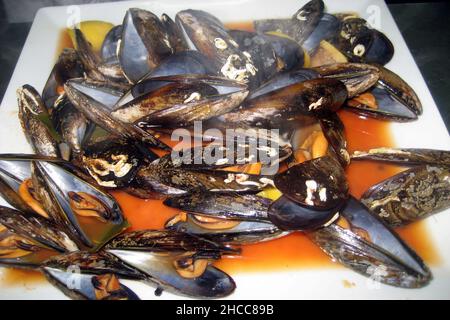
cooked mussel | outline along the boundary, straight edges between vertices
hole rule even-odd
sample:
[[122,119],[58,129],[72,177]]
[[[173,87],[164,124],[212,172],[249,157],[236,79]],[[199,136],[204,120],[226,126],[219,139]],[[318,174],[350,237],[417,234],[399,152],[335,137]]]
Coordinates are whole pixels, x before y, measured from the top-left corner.
[[46,108],[38,92],[31,85],[25,85],[20,88],[17,91],[19,110],[19,119],[23,130],[28,141],[35,152],[36,153],[44,156],[59,157],[60,153],[58,147],[58,143],[54,134],[52,134],[52,128],[45,124],[45,119],[49,124],[49,116]]
[[177,76],[160,78],[149,80],[169,82],[168,84],[141,95],[134,99],[122,105],[117,106],[112,112],[111,116],[123,122],[132,123],[137,121],[144,122],[150,125],[188,125],[196,121],[206,120],[212,117],[218,116],[235,108],[244,100],[248,93],[246,86],[241,83],[222,78],[194,75]]
[[219,258],[223,254],[236,252],[229,248],[216,244],[209,240],[187,234],[170,231],[147,230],[128,233],[113,240],[107,247],[107,252],[114,255],[127,264],[145,274],[157,285],[169,290],[174,290],[179,293],[197,297],[222,297],[231,294],[235,288],[235,284],[231,277],[218,269],[210,265],[211,261]]
[[184,10],[177,13],[176,17],[176,21],[194,47],[211,60],[214,64],[216,69],[220,75],[230,79],[244,82],[251,85],[258,71],[254,64],[252,55],[248,52],[240,50],[238,43],[233,39],[223,25],[217,18],[206,12],[198,10]]
[[[86,248],[91,251],[96,251],[107,241],[124,230],[128,225],[117,202],[109,195],[103,192],[86,182],[82,180],[70,172],[53,163],[42,161],[33,161],[32,165],[33,183],[43,206],[58,226],[63,230],[82,248]],[[95,224],[95,228],[89,228]]]
[[303,44],[309,37],[318,25],[323,15],[325,6],[322,0],[311,0],[302,7],[293,15],[292,20],[292,24],[288,34],[294,38],[299,44]]
[[450,207],[450,184],[449,180],[450,170],[450,166],[430,165],[422,165],[402,172],[387,179],[371,187],[362,195],[361,200],[367,207],[378,215],[383,220],[391,226],[398,226],[405,225],[426,217]]
[[132,8],[127,11],[122,24],[122,32],[118,55],[123,72],[131,82],[135,83],[150,71],[160,64],[163,59],[169,56],[174,52],[169,39],[169,36],[165,29],[163,24],[157,16],[148,11],[136,8]]
[[218,242],[237,245],[262,242],[275,239],[288,234],[284,232],[268,221],[258,221],[235,220],[227,218],[212,218],[208,216],[193,214],[187,214],[183,212],[167,221],[165,227],[170,230],[174,230],[198,236]]
[[337,80],[331,79],[321,79],[319,78],[292,84],[274,91],[269,92],[247,101],[245,104],[236,111],[228,113],[222,116],[223,121],[230,122],[236,122],[251,125],[267,126],[270,127],[276,123],[294,119],[298,116],[305,115],[319,115],[325,111],[329,112],[333,112],[339,109],[347,97],[347,91],[343,83]]
[[408,148],[389,148],[383,147],[381,148],[376,148],[365,151],[355,151],[351,156],[351,160],[367,160],[387,162],[392,163],[406,165],[422,165],[426,164],[431,165],[435,165],[450,166],[450,152],[443,150]]
[[[102,60],[106,62],[118,62],[118,56],[117,54],[120,41],[122,34],[122,25],[117,25],[110,30],[106,35],[104,40],[102,44],[101,50],[100,52]],[[77,78],[76,76],[71,78]]]
[[134,178],[142,162],[142,156],[135,146],[123,140],[116,140],[106,139],[86,146],[81,157],[81,161],[84,167],[101,187],[115,188],[127,186]]
[[290,168],[284,172],[277,174],[274,179],[275,186],[289,199],[302,205],[311,207],[312,209],[323,210],[331,209],[341,204],[348,196],[348,186],[342,166],[333,157],[325,156],[304,162]]
[[425,286],[431,279],[431,272],[418,255],[391,230],[370,212],[367,208],[354,198],[350,198],[343,209],[342,207],[340,220],[330,226],[307,233],[309,238],[333,259],[373,280],[395,286],[406,288],[417,288]]

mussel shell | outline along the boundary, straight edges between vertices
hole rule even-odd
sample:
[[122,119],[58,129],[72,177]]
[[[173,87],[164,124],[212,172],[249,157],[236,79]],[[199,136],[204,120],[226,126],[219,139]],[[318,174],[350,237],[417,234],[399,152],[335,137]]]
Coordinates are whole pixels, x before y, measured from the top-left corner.
[[269,176],[257,175],[252,175],[243,173],[218,170],[206,170],[202,169],[196,170],[190,170],[182,168],[168,168],[162,167],[157,164],[150,164],[141,168],[138,173],[136,178],[138,183],[142,186],[158,192],[170,195],[179,195],[190,192],[211,192],[226,193],[231,192],[246,193],[250,193],[262,190],[266,186],[273,183]]
[[357,233],[362,230],[365,234],[368,240],[375,245],[381,248],[403,263],[413,272],[425,277],[430,276],[430,271],[422,260],[399,236],[377,217],[362,203],[353,197],[350,197],[345,206],[340,211],[342,216],[350,225],[350,229]]
[[303,44],[308,38],[317,26],[322,18],[325,6],[322,0],[311,0],[302,7],[293,15],[292,20],[292,25],[288,34],[294,38],[299,44]]
[[[157,77],[179,75],[190,74],[211,75],[215,75],[216,71],[211,61],[198,51],[190,50],[177,52],[163,60],[158,66],[147,75],[145,77],[143,81],[145,81],[145,79]],[[149,92],[144,90],[142,93]],[[140,80],[140,85],[143,83]]]
[[256,75],[257,79],[254,86],[256,86],[273,76],[278,70],[277,65],[277,61],[279,58],[276,54],[272,45],[263,36],[252,32],[240,30],[230,30],[229,33],[238,44],[240,49],[248,52],[251,56],[257,70]]
[[113,140],[107,139],[87,146],[83,150],[82,161],[85,168],[98,184],[104,187],[120,188],[128,185],[134,178],[142,162],[142,156],[134,145],[124,140]]
[[364,57],[364,61],[367,63],[375,63],[383,65],[387,64],[392,58],[394,54],[394,47],[391,41],[387,37],[386,35],[381,32],[377,30],[372,30],[372,36],[373,40],[371,45]]
[[196,297],[201,297],[214,298],[223,297],[231,294],[234,290],[236,286],[232,278],[222,271],[212,266],[208,266],[203,274],[198,277],[190,279],[180,276],[175,269],[173,263],[174,256],[162,256],[152,252],[110,249],[107,251],[113,254],[126,263],[144,273],[154,282],[165,289],[186,295]]
[[113,117],[121,121],[129,123],[133,123],[140,120],[147,122],[146,119],[151,116],[151,114],[177,105],[181,105],[192,101],[199,101],[194,99],[189,100],[190,97],[202,97],[200,99],[204,99],[203,97],[212,96],[218,94],[217,90],[212,86],[205,83],[181,83],[173,82],[141,95],[131,101],[117,107],[110,113]]
[[330,79],[323,79],[319,78],[305,81],[287,86],[246,101],[245,105],[233,112],[226,114],[221,117],[225,122],[233,122],[251,125],[255,125],[267,128],[285,125],[287,120],[295,120],[297,116],[310,115],[319,115],[324,112],[333,112],[338,110],[347,98],[347,91],[343,83],[338,80]]
[[85,115],[85,117],[112,134],[121,136],[126,139],[131,139],[149,146],[158,147],[166,150],[171,149],[166,145],[157,139],[151,132],[145,131],[138,127],[131,124],[127,124],[119,121],[111,117],[108,107],[92,98],[75,87],[76,85],[72,81],[68,81],[64,86],[68,97],[74,106]]
[[123,70],[127,78],[132,82],[136,82],[153,69],[165,58],[171,55],[174,52],[170,45],[169,38],[164,26],[157,16],[148,11],[136,8],[132,8],[127,11],[122,24],[123,28],[118,56]]
[[343,82],[347,89],[349,99],[350,98],[360,94],[368,90],[376,84],[379,78],[380,74],[379,68],[368,64],[356,63],[336,63],[338,64],[333,64],[316,67],[313,69],[323,77],[337,79]]
[[219,218],[226,218],[249,221],[267,221],[267,211],[271,201],[268,199],[254,195],[222,194],[207,194],[198,193],[194,194],[190,194],[177,197],[171,197],[166,199],[163,203],[167,206],[189,212]]
[[99,81],[105,81],[106,77],[98,70],[97,66],[101,63],[101,59],[99,55],[95,52],[90,42],[88,42],[85,36],[81,30],[77,28],[74,28],[73,31],[74,32],[75,44],[76,49],[84,70],[89,78]]
[[272,223],[282,230],[296,230],[303,231],[316,229],[328,224],[335,220],[338,216],[338,213],[340,206],[326,210],[319,210],[309,207],[300,205],[285,196],[282,196],[271,204],[268,211],[268,217]]
[[176,53],[182,52],[189,49],[189,47],[184,38],[183,35],[182,31],[176,23],[166,14],[162,14],[161,19],[161,21],[168,35],[168,39],[170,43],[170,45],[173,49],[175,54]]
[[350,158],[349,154],[347,150],[347,140],[346,140],[344,124],[336,113],[330,113],[326,115],[322,115],[319,119],[320,124],[323,132],[333,151],[340,163],[345,167],[350,163]]
[[29,239],[43,246],[59,252],[59,253],[78,250],[77,246],[71,241],[65,233],[57,229],[55,225],[49,221],[35,214],[25,213],[6,207],[0,206],[0,224],[6,227],[11,231],[21,236]]
[[187,221],[179,221],[171,225],[171,220],[166,224],[166,228],[180,232],[184,232],[193,235],[202,237],[217,242],[236,245],[255,243],[271,240],[287,235],[287,232],[284,232],[268,221],[263,222],[249,221],[241,221],[235,226],[231,228],[221,229],[206,229],[200,224],[196,223],[197,219],[194,215],[187,215]]
[[312,209],[319,210],[327,210],[335,208],[341,204],[348,198],[348,185],[343,168],[338,161],[333,158],[328,156],[318,158],[313,159],[294,166],[283,172],[276,175],[274,179],[275,185],[286,197],[293,201]]
[[337,39],[335,44],[339,50],[348,57],[350,61],[357,62],[364,62],[365,55],[366,55],[373,42],[373,33],[365,19],[359,18],[349,18],[342,21],[340,29],[337,34]]
[[80,153],[84,142],[89,139],[90,136],[93,131],[93,125],[85,117],[85,116],[74,107],[66,96],[63,96],[55,105],[54,109],[51,115],[52,122],[56,131],[60,134],[63,140],[70,148],[74,153]]
[[118,49],[119,42],[121,38],[122,34],[122,25],[118,25],[114,27],[113,27],[106,35],[101,47],[101,51],[100,52],[102,60],[106,62],[117,61],[118,61],[117,53]]
[[219,143],[212,143],[205,146],[184,149],[178,150],[164,156],[159,159],[159,165],[167,167],[194,169],[210,169],[230,167],[230,166],[260,163],[267,166],[272,166],[277,165],[285,160],[292,154],[292,150],[288,146],[280,147],[273,142],[260,139],[256,141],[238,143],[235,145],[234,141],[227,141],[225,145]]
[[113,255],[103,251],[100,251],[96,253],[91,253],[84,251],[77,251],[71,253],[55,256],[49,259],[43,263],[43,267],[58,269],[63,271],[71,268],[77,268],[81,274],[102,274],[111,273],[125,279],[145,280],[146,276],[135,269],[130,267]]
[[[53,217],[58,217],[57,223],[69,231],[69,236],[75,241],[80,243],[91,251],[95,251],[102,247],[105,243],[128,227],[128,225],[117,202],[109,195],[103,192],[59,166],[48,162],[38,161],[33,162],[34,176],[33,184],[37,180],[36,186],[43,189],[38,191],[44,206]],[[89,230],[71,207],[69,199],[69,192],[73,192],[78,193],[83,192],[93,197],[101,203],[107,214],[101,218],[105,219],[97,225],[94,233],[87,231]]]
[[319,78],[319,73],[318,73],[312,69],[301,69],[293,71],[281,73],[277,74],[259,87],[251,91],[248,100],[253,99],[268,93],[291,85],[296,83],[300,83],[304,81]]
[[303,43],[302,46],[307,52],[312,53],[319,45],[320,41],[325,40],[333,39],[340,28],[341,21],[335,16],[331,14],[324,13],[318,23],[316,27],[309,36]]
[[46,156],[59,157],[60,153],[56,137],[52,134],[51,129],[44,123],[44,119],[49,120],[49,116],[46,108],[39,94],[36,89],[29,85],[25,85],[17,90],[18,100],[18,106],[19,110],[18,115],[24,133],[29,143],[36,154]]
[[408,148],[381,148],[369,149],[367,152],[363,151],[355,151],[351,156],[351,160],[368,160],[385,162],[406,165],[425,165],[423,164],[435,165],[450,166],[450,152],[443,150],[426,149]]
[[75,49],[65,48],[60,55],[50,74],[48,79],[44,87],[42,94],[42,98],[47,108],[50,109],[53,107],[54,103],[60,94],[58,92],[58,88],[61,89],[65,82],[69,79],[82,77],[84,72],[83,66]]
[[144,230],[125,233],[114,238],[104,248],[108,250],[114,249],[121,250],[139,251],[160,253],[169,252],[177,253],[182,252],[200,252],[207,253],[211,256],[219,257],[223,254],[235,254],[236,250],[225,246],[202,238],[171,230]]
[[428,284],[431,279],[431,274],[422,275],[415,272],[409,268],[401,261],[396,258],[379,247],[367,241],[353,232],[345,229],[335,224],[332,224],[325,228],[321,228],[307,233],[309,239],[317,245],[328,255],[334,260],[365,276],[369,277],[373,280],[399,287],[408,288],[419,288]]
[[[43,267],[41,270],[49,282],[63,292],[67,296],[73,299],[80,300],[98,300],[95,291],[94,279],[98,275],[88,274],[80,274],[69,271],[56,269],[48,267]],[[139,300],[139,297],[134,292],[124,285],[120,283],[120,296],[111,296],[106,299],[110,300]]]
[[416,120],[418,117],[416,113],[409,109],[406,105],[399,101],[396,97],[389,93],[386,89],[379,85],[377,85],[366,92],[373,95],[377,104],[377,108],[373,108],[360,102],[354,103],[355,100],[347,101],[345,107],[348,110],[364,116],[380,119],[401,122],[408,122]]
[[260,36],[272,46],[277,58],[282,62],[282,67],[278,71],[288,71],[297,69],[303,67],[305,63],[305,54],[301,46],[297,42],[290,38],[283,35],[279,35],[275,33],[267,33]]
[[450,174],[450,166],[425,165],[412,168],[387,179],[371,187],[362,195],[361,200],[367,207],[378,215],[383,220],[388,224],[392,226],[401,226],[419,220],[450,207],[450,188],[448,177]]
[[421,115],[423,110],[420,100],[415,92],[411,86],[398,75],[392,71],[386,68],[379,65],[374,65],[379,69],[380,73],[378,84],[382,87],[405,106],[417,115]]

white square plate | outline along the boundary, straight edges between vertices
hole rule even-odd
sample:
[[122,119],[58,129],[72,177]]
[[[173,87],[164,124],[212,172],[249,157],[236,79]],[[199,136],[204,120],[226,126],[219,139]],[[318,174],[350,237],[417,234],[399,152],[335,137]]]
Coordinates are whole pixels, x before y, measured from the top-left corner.
[[[138,7],[149,10],[158,15],[166,13],[173,17],[180,10],[189,8],[206,10],[225,22],[244,21],[266,18],[291,17],[307,0],[229,0],[193,0],[187,1],[181,0],[157,1],[133,1],[75,6],[42,8],[37,14],[0,108],[0,153],[12,152],[16,153],[31,152],[20,127],[17,115],[16,89],[27,82],[41,91],[56,59],[56,52],[61,29],[74,23],[73,17],[79,14],[81,20],[104,20],[117,24],[121,23],[126,10],[131,7]],[[228,298],[235,299],[385,299],[450,298],[450,211],[446,211],[428,219],[426,223],[433,242],[441,258],[439,265],[431,266],[434,278],[427,287],[420,289],[400,289],[381,284],[375,287],[368,285],[367,279],[350,270],[342,268],[326,269],[303,269],[287,271],[248,273],[233,275],[237,285],[235,293]],[[423,147],[450,150],[450,141],[447,131],[428,89],[385,3],[381,0],[343,0],[337,1],[325,0],[328,12],[355,11],[388,35],[395,47],[395,54],[388,67],[403,77],[417,92],[424,107],[424,112],[417,122],[402,124],[395,123],[391,125],[396,145],[403,147]],[[27,287],[3,287],[0,280],[0,299],[65,299],[62,293],[47,283],[41,283]],[[180,298],[165,292],[161,297],[155,297],[152,288],[142,284],[129,284],[143,299]],[[345,288],[342,284],[343,278],[355,283],[353,288]]]

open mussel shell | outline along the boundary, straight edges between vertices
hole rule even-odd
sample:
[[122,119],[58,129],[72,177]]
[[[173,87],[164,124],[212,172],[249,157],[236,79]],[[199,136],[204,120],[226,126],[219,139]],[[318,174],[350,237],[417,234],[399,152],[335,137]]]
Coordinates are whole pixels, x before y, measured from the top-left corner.
[[294,166],[283,172],[276,175],[274,179],[275,186],[289,199],[309,208],[317,210],[327,210],[335,208],[348,198],[348,185],[343,168],[338,161],[333,158],[328,156],[318,158],[313,159]]
[[6,227],[11,231],[15,233],[54,250],[58,252],[63,252],[74,251],[78,249],[76,245],[65,233],[61,231],[51,222],[35,214],[26,213],[6,207],[0,206],[0,224]]
[[392,96],[399,101],[417,115],[421,115],[423,110],[420,100],[412,87],[398,75],[392,71],[386,68],[379,65],[374,65],[379,69],[380,73],[378,84],[386,90]]
[[93,274],[114,274],[120,278],[124,279],[141,280],[145,280],[146,276],[135,269],[130,267],[113,255],[103,251],[100,251],[96,253],[92,253],[84,251],[77,251],[52,257],[43,263],[42,267],[64,270],[71,270],[75,272]]
[[[88,140],[94,129],[94,125],[86,119],[86,117],[74,107],[68,98],[64,94],[55,104],[55,106],[51,115],[52,122],[55,129],[60,135],[65,143],[69,146],[70,149],[75,155],[81,152],[84,142]],[[69,153],[61,152],[62,157],[67,160],[71,157]]]
[[356,63],[337,63],[316,67],[313,69],[323,77],[337,79],[343,82],[346,86],[349,98],[356,96],[368,90],[376,84],[379,78],[380,74],[379,68],[368,64]]
[[153,163],[141,168],[138,172],[136,179],[141,186],[168,195],[179,195],[191,192],[209,192],[226,193],[230,192],[247,193],[256,192],[273,183],[270,176],[248,174],[244,173],[221,170],[206,170],[202,169],[194,170],[190,170],[182,168],[168,168],[157,163]]
[[416,113],[411,110],[407,107],[394,96],[392,95],[385,89],[379,85],[377,85],[361,95],[347,101],[345,106],[347,110],[369,117],[393,121],[404,122],[414,121],[418,118]]
[[120,283],[114,274],[105,274],[99,275],[91,274],[75,273],[71,271],[57,269],[49,267],[43,267],[41,270],[49,282],[63,292],[67,296],[73,299],[82,300],[139,300],[139,298],[131,289]]
[[303,231],[316,229],[329,224],[338,218],[339,214],[338,213],[340,206],[325,210],[319,210],[309,207],[301,205],[291,200],[287,196],[282,196],[271,204],[268,211],[268,218],[272,223],[282,230],[294,230]]
[[165,227],[170,230],[174,230],[205,238],[217,242],[237,245],[255,243],[271,240],[287,235],[287,232],[284,232],[268,221],[233,220],[228,218],[216,218],[212,219],[205,218],[196,214],[181,214],[171,219],[166,223]]
[[193,297],[216,298],[227,296],[231,294],[235,289],[236,285],[233,279],[228,275],[222,271],[212,266],[207,266],[202,274],[194,278],[187,278],[180,275],[175,268],[174,264],[180,256],[177,254],[158,254],[154,252],[116,249],[108,249],[107,251],[116,256],[127,264],[137,269],[147,275],[152,282],[169,291],[174,291],[177,293]]
[[118,48],[122,34],[122,25],[117,25],[110,30],[106,35],[101,47],[101,51],[100,52],[102,60],[106,62],[114,62],[118,61],[118,55],[117,57]]
[[131,82],[135,83],[145,75],[156,67],[165,58],[169,56],[174,52],[170,45],[169,38],[163,24],[156,15],[148,11],[136,8],[132,8],[127,11],[122,24],[122,32],[118,55],[122,69],[126,76]]
[[16,268],[33,269],[39,267],[42,263],[50,257],[61,254],[59,252],[47,246],[22,235],[9,230],[4,226],[0,224],[0,265],[3,266]]
[[294,84],[303,82],[307,80],[315,79],[319,77],[319,73],[311,69],[301,69],[293,71],[281,73],[277,74],[273,77],[264,83],[259,87],[251,91],[248,98],[250,100],[256,98],[260,96]]
[[124,123],[111,117],[109,108],[103,104],[76,88],[76,84],[71,80],[66,83],[64,87],[68,97],[72,103],[79,111],[83,113],[85,117],[97,125],[114,135],[120,136],[126,139],[130,139],[143,144],[164,149],[171,149],[166,145],[157,139],[151,132],[145,131],[138,127],[131,124]]
[[303,67],[305,64],[305,53],[302,47],[293,39],[286,35],[275,32],[272,32],[261,35],[265,42],[269,43],[272,47],[274,51],[277,58],[278,68],[276,68],[280,71],[288,71],[297,69]]
[[107,77],[99,71],[98,66],[102,62],[100,57],[94,50],[90,42],[86,38],[82,31],[78,28],[74,28],[73,30],[75,42],[75,46],[80,60],[83,66],[83,69],[89,78],[99,81],[106,81]]
[[272,45],[261,35],[253,32],[240,30],[230,30],[229,33],[238,44],[240,49],[249,53],[252,58],[257,71],[256,75],[255,86],[258,85],[271,77],[280,69],[278,66],[281,62],[276,54]]
[[406,165],[426,165],[424,164],[435,165],[450,166],[450,151],[430,149],[404,148],[389,148],[383,147],[381,148],[376,148],[365,151],[355,151],[351,156],[351,160],[368,160],[385,162]]
[[332,151],[336,156],[340,163],[345,167],[350,163],[350,158],[349,154],[347,150],[347,140],[346,140],[344,124],[336,113],[330,113],[326,115],[322,115],[319,119],[320,124],[323,132],[330,146]]
[[297,116],[312,115],[319,115],[324,112],[333,112],[338,110],[347,98],[347,91],[345,85],[338,80],[332,79],[323,79],[319,78],[296,83],[267,93],[246,101],[243,107],[222,116],[221,119],[227,122],[235,122],[250,125],[256,125],[266,127],[271,127],[280,123],[284,123],[288,120],[295,120]]
[[392,226],[401,226],[419,220],[450,207],[450,184],[448,178],[450,174],[450,166],[428,165],[422,165],[402,172],[387,179],[371,187],[362,195],[361,200],[366,206],[388,224]]
[[372,30],[372,43],[370,47],[366,53],[363,60],[367,63],[376,63],[382,65],[387,64],[392,58],[394,54],[394,47],[391,41],[387,37],[386,35],[381,32],[377,30]]
[[[130,101],[117,105],[111,115],[116,119],[126,122],[142,122],[152,125],[189,125],[196,121],[206,120],[210,118],[218,116],[235,108],[245,99],[248,93],[247,87],[241,83],[223,78],[200,75],[179,75],[177,76],[172,76],[153,78],[146,80],[145,85],[147,85],[151,82],[158,82],[163,81],[163,85],[155,87],[151,90]],[[142,86],[142,84],[137,84],[137,86]]]
[[[159,65],[142,79],[139,83],[139,87],[142,88],[143,84],[142,82],[148,79],[158,77],[180,75],[196,74],[203,75],[209,75],[213,76],[217,73],[211,61],[198,51],[190,50],[177,52],[163,60]],[[147,92],[147,90],[142,90],[141,94]]]
[[228,218],[237,220],[254,221],[267,221],[267,211],[271,201],[268,199],[254,195],[224,194],[209,194],[197,193],[174,197],[167,198],[163,203],[167,206],[185,211],[207,216],[218,218]]
[[322,0],[312,0],[307,3],[302,7],[293,15],[292,20],[292,24],[288,35],[292,36],[299,44],[303,44],[307,40],[311,34],[317,27],[323,15],[325,6]]
[[329,40],[335,37],[337,32],[340,28],[341,21],[334,15],[326,13],[325,12],[320,19],[316,27],[309,36],[303,43],[302,46],[307,52],[312,53],[319,45],[322,40]]
[[420,257],[401,240],[398,236],[376,217],[372,215],[370,211],[356,199],[350,198],[345,207],[341,209],[341,215],[349,228],[340,226],[340,221],[327,227],[307,233],[309,238],[325,252],[335,260],[363,275],[370,277],[372,280],[403,288],[417,288],[425,286],[432,278],[431,273]]
[[79,178],[61,167],[48,162],[38,161],[34,161],[33,165],[35,181],[40,181],[36,184],[44,190],[39,190],[44,207],[51,212],[54,212],[54,216],[58,215],[63,224],[71,230],[71,236],[76,237],[78,241],[91,251],[95,251],[101,247],[112,238],[124,230],[128,225],[117,202],[112,197]]
[[366,55],[373,42],[373,33],[366,20],[358,17],[349,17],[342,20],[341,26],[337,33],[337,36],[334,43],[340,51],[348,57],[351,62],[363,62]]
[[81,160],[84,167],[100,186],[110,188],[119,188],[128,186],[135,176],[142,162],[142,155],[135,145],[128,143],[124,140],[118,139],[107,139],[85,146]]
[[284,18],[285,19],[270,19],[254,20],[253,23],[254,28],[256,32],[262,34],[270,32],[275,32],[283,34],[289,34],[292,26],[292,21],[293,20]]
[[57,138],[52,132],[53,128],[46,125],[45,120],[50,121],[46,106],[44,104],[39,94],[35,88],[29,85],[25,85],[17,90],[18,104],[19,111],[18,114],[21,125],[26,138],[36,154],[39,154],[45,156],[59,157],[60,155]]
[[178,232],[171,230],[143,230],[139,231],[127,232],[112,239],[105,247],[107,249],[123,249],[141,251],[166,252],[171,252],[194,251],[198,250],[202,252],[208,253],[212,256],[220,257],[223,254],[234,254],[238,253],[235,249],[204,239],[187,234]]
[[162,14],[160,19],[168,35],[170,45],[173,49],[174,53],[177,53],[185,51],[189,49],[189,46],[183,36],[182,30],[180,28],[167,14]]
[[75,89],[98,102],[110,109],[115,105],[128,89],[128,86],[121,84],[108,81],[106,82],[87,79],[81,78],[77,78],[73,79],[70,79],[70,85]]
[[44,87],[42,94],[42,98],[46,106],[49,110],[53,107],[55,102],[60,95],[63,88],[64,83],[69,79],[83,77],[84,70],[83,66],[75,49],[65,48],[60,55],[50,74],[48,79]]
[[250,86],[254,86],[255,81],[258,70],[255,67],[252,55],[248,52],[240,50],[238,43],[233,39],[220,21],[212,15],[206,12],[199,10],[193,10],[189,9],[178,12],[175,20],[182,30],[186,38],[193,48],[199,51],[213,62],[217,71],[221,76],[246,83]]
[[257,141],[261,144],[253,143],[238,143],[236,147],[233,140],[232,142],[227,141],[226,145],[212,143],[206,146],[183,149],[175,151],[162,157],[158,160],[159,165],[168,167],[194,169],[215,169],[228,167],[238,165],[254,164],[259,163],[269,166],[277,165],[293,154],[291,148],[287,146],[283,147],[268,145],[268,141],[261,140]]

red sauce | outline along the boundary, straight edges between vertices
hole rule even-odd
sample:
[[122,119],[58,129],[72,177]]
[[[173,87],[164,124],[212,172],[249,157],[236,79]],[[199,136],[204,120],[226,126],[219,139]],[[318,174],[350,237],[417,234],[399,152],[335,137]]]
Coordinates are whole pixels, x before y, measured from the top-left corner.
[[[296,233],[280,239],[249,245],[242,246],[242,255],[230,258],[225,258],[217,262],[217,266],[232,275],[240,272],[269,271],[308,268],[325,268],[340,267],[340,265],[332,262],[321,250],[300,233]],[[340,111],[339,114],[345,126],[349,152],[356,150],[365,150],[377,147],[390,147],[394,145],[388,122],[360,117],[353,113],[346,111]],[[126,217],[131,225],[129,231],[133,230],[154,229],[162,228],[167,220],[180,211],[163,205],[161,200],[143,200],[122,192],[112,192],[114,196],[120,204]],[[401,168],[395,166],[365,161],[353,161],[346,170],[351,194],[358,198],[372,185],[385,179],[399,172]],[[424,260],[429,265],[436,265],[441,261],[434,247],[424,221],[420,221],[396,230],[400,235]],[[2,283],[10,284],[34,282],[44,279],[36,271],[10,270],[4,271]],[[251,31],[253,27],[251,22],[227,23],[229,29],[238,29]],[[63,31],[60,49],[71,46],[70,38]]]

